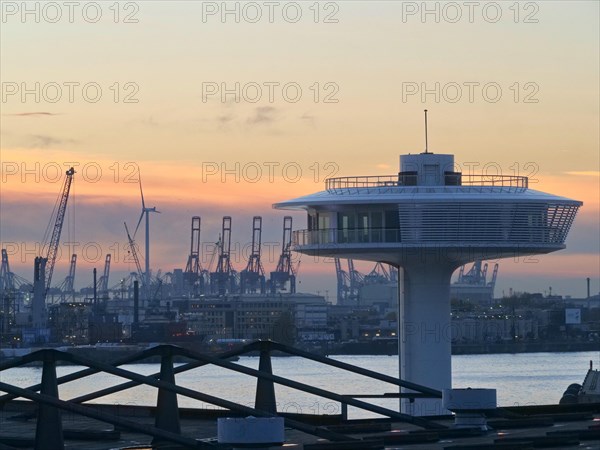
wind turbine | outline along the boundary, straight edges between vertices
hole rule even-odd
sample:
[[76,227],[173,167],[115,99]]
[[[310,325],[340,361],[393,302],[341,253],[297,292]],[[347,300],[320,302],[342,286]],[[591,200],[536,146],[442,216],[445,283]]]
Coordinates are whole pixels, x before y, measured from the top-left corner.
[[160,213],[160,211],[156,211],[156,207],[149,208],[145,206],[145,204],[141,180],[141,173],[139,179],[140,194],[141,192],[142,209],[141,214],[134,232],[134,239],[145,213],[145,264],[144,283],[148,289],[150,285],[150,255],[149,226],[149,213],[151,212]]

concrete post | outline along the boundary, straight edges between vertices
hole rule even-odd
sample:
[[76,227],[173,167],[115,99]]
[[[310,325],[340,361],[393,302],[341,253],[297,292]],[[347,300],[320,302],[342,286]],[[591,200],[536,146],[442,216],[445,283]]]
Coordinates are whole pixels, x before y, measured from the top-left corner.
[[[155,426],[157,428],[177,434],[181,434],[177,395],[176,393],[159,387],[158,391]],[[160,380],[170,383],[175,384],[175,377],[173,369],[173,360],[170,348],[165,348],[161,357],[161,363]],[[161,440],[154,437],[153,444]]]
[[[399,336],[400,360],[400,377],[404,380],[440,390],[451,388],[451,346],[452,332],[451,328],[450,279],[455,266],[451,265],[429,263],[426,267],[418,264],[404,266],[403,275],[403,283],[399,283],[399,322],[400,332]],[[402,399],[403,412],[414,415],[437,415],[450,413],[442,405],[441,399],[416,399],[412,402]]]
[[[257,378],[257,383],[255,403],[255,409],[273,413],[277,413],[274,385],[272,380]],[[265,341],[260,343],[260,350],[259,371],[272,374],[272,367],[270,355],[270,342]]]
[[[64,450],[64,445],[63,434],[61,417],[59,409],[45,404],[39,404],[36,427],[35,444],[35,450],[45,450],[49,449],[58,450]],[[59,399],[56,372],[56,363],[53,350],[46,350],[44,356],[41,386],[41,393]]]

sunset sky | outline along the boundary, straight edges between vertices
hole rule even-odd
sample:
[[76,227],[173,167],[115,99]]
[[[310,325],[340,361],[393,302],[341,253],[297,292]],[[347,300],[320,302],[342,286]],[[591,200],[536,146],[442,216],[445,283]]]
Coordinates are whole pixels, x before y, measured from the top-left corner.
[[[429,151],[453,154],[464,171],[529,175],[531,188],[584,201],[563,251],[520,261],[501,260],[496,296],[514,289],[584,297],[586,276],[592,278],[592,294],[600,290],[600,144],[599,5],[598,1],[478,2],[471,9],[462,2],[341,1],[335,2],[172,2],[77,2],[71,11],[64,2],[2,2],[0,29],[1,130],[0,241],[9,252],[12,271],[31,280],[37,243],[41,241],[69,164],[77,169],[62,239],[62,253],[52,283],[57,284],[65,277],[70,253],[67,242],[78,242],[77,287],[91,285],[91,268],[102,269],[105,252],[114,254],[110,285],[135,268],[127,259],[123,220],[133,229],[142,210],[137,179],[140,170],[147,204],[162,212],[151,216],[151,269],[166,272],[186,266],[191,216],[201,215],[203,250],[216,243],[223,215],[233,216],[233,267],[242,271],[246,262],[239,249],[250,244],[252,215],[264,216],[263,240],[271,249],[262,256],[266,271],[274,270],[280,246],[283,211],[272,210],[272,203],[322,190],[327,176],[382,175],[397,173],[399,154],[424,151],[423,109],[429,109]],[[299,290],[335,296],[334,264],[302,256]],[[307,228],[304,214],[294,212],[294,229]],[[203,263],[207,268],[211,257],[204,254]],[[143,243],[143,228],[135,238]]]

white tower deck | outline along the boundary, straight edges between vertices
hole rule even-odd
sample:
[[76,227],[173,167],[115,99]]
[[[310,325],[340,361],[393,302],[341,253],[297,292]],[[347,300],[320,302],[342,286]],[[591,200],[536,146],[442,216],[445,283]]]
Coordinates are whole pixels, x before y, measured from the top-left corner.
[[[564,242],[581,202],[528,189],[527,177],[505,176],[464,175],[454,171],[454,155],[422,153],[400,156],[400,171],[397,175],[385,176],[335,178],[326,180],[326,190],[273,205],[279,209],[302,209],[308,212],[308,229],[294,232],[294,250],[310,255],[359,259],[393,264],[400,267],[399,300],[399,325],[400,375],[402,379],[441,390],[451,387],[450,278],[456,268],[477,259],[494,259],[548,253],[565,248]],[[420,415],[432,415],[445,413],[440,399],[419,399],[412,403],[404,402],[404,412]]]

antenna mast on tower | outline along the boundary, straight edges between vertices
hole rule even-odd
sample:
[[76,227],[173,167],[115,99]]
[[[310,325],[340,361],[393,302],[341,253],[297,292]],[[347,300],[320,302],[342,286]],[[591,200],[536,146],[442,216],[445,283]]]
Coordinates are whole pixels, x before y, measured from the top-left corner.
[[425,145],[426,143],[425,150],[425,154],[428,154],[428,141],[427,122],[427,109],[424,110],[425,116]]

